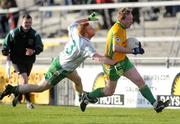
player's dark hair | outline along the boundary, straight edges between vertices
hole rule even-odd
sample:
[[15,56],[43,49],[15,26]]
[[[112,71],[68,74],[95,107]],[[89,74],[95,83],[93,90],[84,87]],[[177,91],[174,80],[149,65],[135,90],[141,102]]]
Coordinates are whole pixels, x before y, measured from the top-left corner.
[[32,19],[32,18],[29,14],[25,14],[24,16],[23,14],[23,20],[24,18],[28,19]]
[[119,20],[124,19],[126,18],[126,14],[127,16],[130,12],[131,14],[132,9],[128,8],[122,8],[118,10],[118,18],[119,18],[121,19]]

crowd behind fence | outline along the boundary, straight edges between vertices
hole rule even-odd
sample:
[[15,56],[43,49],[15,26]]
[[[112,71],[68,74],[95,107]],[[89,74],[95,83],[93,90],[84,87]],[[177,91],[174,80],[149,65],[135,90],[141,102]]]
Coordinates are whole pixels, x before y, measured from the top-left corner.
[[[145,19],[144,10],[149,7],[168,7],[172,6],[176,7],[180,5],[180,1],[158,1],[144,2],[140,1],[142,2],[133,2],[117,3],[97,4],[89,4],[84,7],[85,6],[81,4],[81,5],[63,5],[43,6],[31,6],[27,8],[14,8],[4,9],[0,9],[0,14],[6,13],[10,13],[19,12],[22,14],[22,13],[27,12],[33,13],[34,12],[38,12],[39,23],[38,24],[39,28],[39,32],[43,35],[43,29],[44,31],[43,23],[44,23],[46,19],[42,19],[44,18],[43,15],[44,12],[57,12],[61,13],[59,17],[60,22],[59,25],[61,25],[64,23],[62,22],[61,21],[61,16],[63,16],[62,12],[70,12],[78,10],[82,11],[85,10],[92,10],[109,9],[117,9],[121,7],[143,8],[140,16],[144,18],[141,18],[141,26],[142,34],[138,39],[143,42],[171,42],[169,53],[170,54],[166,56],[168,57],[162,57],[160,58],[166,61],[168,66],[170,62],[174,63],[176,61],[176,57],[178,61],[178,59],[180,46],[178,34],[179,30],[179,26],[180,20],[178,16],[177,17],[175,21],[176,21],[176,26],[174,31],[173,29],[173,35],[168,36],[164,37],[164,36],[147,37],[143,34],[145,31],[146,30],[144,24]],[[105,38],[104,37],[102,38],[97,38],[93,39],[95,43],[96,42],[105,42]],[[61,42],[63,40],[57,40]],[[55,37],[51,38],[54,40]],[[175,48],[174,47],[174,46],[179,46]],[[148,57],[152,59],[153,57]],[[58,26],[61,27],[63,27],[62,26]],[[139,57],[135,58],[138,59],[138,58]],[[157,59],[156,58],[156,57],[153,58]],[[52,39],[47,39],[50,40]],[[171,61],[173,60],[174,62]]]

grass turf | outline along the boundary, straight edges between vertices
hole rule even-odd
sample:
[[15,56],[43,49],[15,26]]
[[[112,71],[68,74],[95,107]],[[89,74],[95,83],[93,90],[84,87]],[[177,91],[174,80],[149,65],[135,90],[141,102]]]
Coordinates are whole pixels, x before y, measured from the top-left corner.
[[180,110],[178,109],[167,109],[163,111],[164,112],[158,114],[153,110],[150,108],[96,108],[88,107],[86,111],[85,112],[81,112],[79,107],[65,106],[56,106],[36,105],[36,109],[31,110],[27,109],[26,108],[25,104],[17,105],[17,107],[13,107],[9,105],[0,104],[0,124],[180,124]]

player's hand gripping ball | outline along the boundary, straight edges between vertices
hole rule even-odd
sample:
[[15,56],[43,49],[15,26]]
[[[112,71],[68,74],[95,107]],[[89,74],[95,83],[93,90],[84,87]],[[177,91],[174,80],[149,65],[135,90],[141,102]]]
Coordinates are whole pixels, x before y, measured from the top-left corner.
[[134,56],[135,55],[140,54],[144,54],[144,50],[141,45],[141,42],[135,38],[128,38],[127,40],[127,44],[126,48],[132,49],[133,51]]

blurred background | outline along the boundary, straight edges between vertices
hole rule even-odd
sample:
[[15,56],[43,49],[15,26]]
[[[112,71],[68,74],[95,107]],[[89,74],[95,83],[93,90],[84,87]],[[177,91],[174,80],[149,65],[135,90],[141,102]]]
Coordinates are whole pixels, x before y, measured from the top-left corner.
[[[87,17],[91,12],[96,11],[99,15],[99,21],[96,25],[97,34],[92,40],[94,46],[99,53],[103,54],[107,32],[110,27],[112,26],[116,19],[116,13],[119,7],[133,7],[134,22],[131,28],[127,32],[128,37],[135,37],[140,40],[145,51],[145,55],[128,55],[135,65],[143,67],[151,67],[159,69],[162,67],[166,69],[173,68],[178,68],[180,64],[180,33],[179,29],[180,23],[180,1],[166,0],[158,0],[160,1],[152,0],[0,0],[1,5],[0,12],[0,50],[1,48],[1,43],[8,32],[21,24],[21,20],[24,13],[29,13],[33,18],[33,28],[39,32],[42,38],[45,48],[44,52],[39,55],[35,64],[35,71],[30,78],[30,82],[38,82],[46,71],[53,57],[57,56],[59,52],[63,49],[64,45],[68,40],[67,26],[75,20],[80,18]],[[45,93],[45,95],[32,95],[36,102],[36,103],[49,104],[75,105],[75,93],[71,84],[69,80],[65,80],[62,84],[57,86],[53,89]],[[0,74],[0,89],[1,91],[6,83],[16,83],[16,77],[11,77],[9,80],[5,75],[5,68],[6,58],[0,54],[1,71]],[[80,69],[93,66],[94,67],[101,66],[87,59],[81,66]]]

